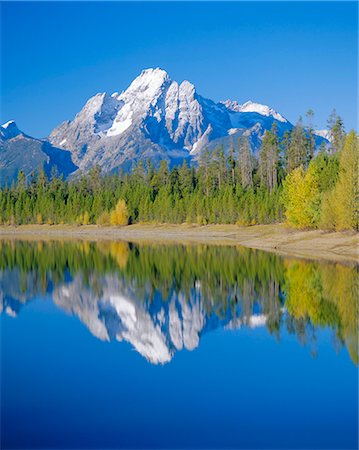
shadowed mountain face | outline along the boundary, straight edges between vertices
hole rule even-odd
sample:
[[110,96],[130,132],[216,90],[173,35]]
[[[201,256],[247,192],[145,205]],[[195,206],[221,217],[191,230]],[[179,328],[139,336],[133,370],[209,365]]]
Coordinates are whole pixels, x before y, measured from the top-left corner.
[[[207,148],[211,151],[220,146],[226,151],[237,148],[239,137],[247,136],[253,153],[258,153],[265,131],[270,129],[276,122],[278,135],[282,136],[284,132],[293,128],[292,124],[270,107],[249,101],[243,104],[230,100],[217,103],[198,94],[194,85],[186,80],[181,83],[171,79],[165,70],[157,68],[144,70],[123,93],[99,93],[90,98],[74,119],[63,122],[50,133],[48,140],[53,150],[51,156],[42,146],[43,142],[24,135],[8,123],[0,127],[0,138],[9,141],[2,150],[1,167],[10,167],[4,173],[8,178],[24,164],[25,168],[46,162],[51,165],[55,154],[59,157],[59,171],[67,175],[77,167],[86,172],[95,165],[100,166],[103,173],[110,173],[120,169],[129,170],[136,161],[150,159],[156,166],[162,160],[166,160],[172,165],[180,164],[185,160],[190,163],[196,164],[203,150]],[[61,158],[59,148],[70,153],[73,165]],[[13,137],[22,134],[21,147],[10,146]],[[326,140],[322,131],[316,137],[317,145]],[[40,148],[35,149],[35,142]]]
[[162,364],[170,362],[177,351],[197,349],[204,334],[223,328],[230,330],[242,327],[264,327],[279,339],[284,329],[296,335],[301,343],[314,345],[317,327],[332,329],[336,345],[345,344],[353,361],[357,363],[357,329],[358,300],[356,295],[358,284],[357,267],[284,259],[275,255],[238,247],[150,245],[140,245],[121,242],[90,243],[38,242],[2,242],[0,257],[0,308],[3,313],[15,318],[30,301],[39,298],[50,298],[60,309],[80,320],[96,338],[106,341],[126,341],[152,364]]
[[52,146],[48,141],[33,138],[24,134],[23,132],[19,130],[14,121],[11,121],[0,127],[0,185],[11,184],[12,180],[16,180],[19,170],[23,170],[27,179],[29,178],[32,172],[36,171],[40,168],[44,168],[45,172],[49,175],[54,167],[66,177],[77,169],[77,166],[72,162],[71,153],[66,150]]

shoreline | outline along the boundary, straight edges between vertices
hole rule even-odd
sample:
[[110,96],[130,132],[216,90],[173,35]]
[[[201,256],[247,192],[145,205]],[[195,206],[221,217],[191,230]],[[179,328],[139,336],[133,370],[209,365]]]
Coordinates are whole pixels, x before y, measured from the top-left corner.
[[94,241],[107,240],[121,240],[137,242],[153,242],[232,245],[237,245],[272,252],[286,256],[316,260],[324,260],[345,263],[359,263],[359,233],[351,232],[330,232],[319,230],[313,230],[307,231],[291,229],[282,224],[258,225],[245,227],[234,225],[209,225],[203,226],[183,224],[179,225],[167,224],[158,225],[148,224],[136,224],[123,227],[103,227],[95,225],[78,226],[66,225],[40,225],[0,226],[0,239],[36,240],[67,239],[85,239]]

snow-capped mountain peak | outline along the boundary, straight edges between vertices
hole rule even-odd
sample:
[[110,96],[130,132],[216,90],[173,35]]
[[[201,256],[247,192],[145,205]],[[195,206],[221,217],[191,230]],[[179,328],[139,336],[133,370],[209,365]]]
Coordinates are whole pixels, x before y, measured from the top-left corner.
[[145,102],[154,103],[172,81],[167,73],[167,72],[158,68],[156,69],[147,69],[141,72],[141,74],[136,78],[134,80],[126,90],[122,92],[118,98],[128,102],[140,101]]
[[8,129],[10,127],[16,126],[16,124],[14,120],[9,120],[9,121],[1,125],[2,127],[3,128]]
[[20,134],[24,134],[19,129],[16,124],[14,120],[9,120],[9,121],[0,126],[0,138],[4,140],[8,139],[12,139]]
[[[114,121],[114,127],[112,127],[112,132],[108,135],[113,135],[120,134],[134,122],[138,123],[149,115],[154,115],[158,109],[162,113],[161,106],[164,106],[164,98],[168,89],[172,82],[166,71],[158,68],[154,69],[146,69],[131,83],[129,87],[116,98],[122,103],[121,107]],[[127,124],[127,127],[115,125],[116,123]],[[117,130],[116,134],[113,130]]]
[[95,164],[100,165],[105,173],[123,168],[128,170],[136,161],[150,158],[155,165],[162,159],[178,164],[184,161],[197,161],[205,147],[211,150],[222,145],[225,151],[243,135],[248,136],[253,153],[259,150],[264,133],[276,121],[279,136],[293,127],[284,117],[268,106],[250,101],[243,104],[229,100],[218,103],[199,95],[194,85],[186,80],[179,82],[172,80],[167,72],[160,68],[150,68],[142,71],[122,93],[115,92],[111,95],[106,93],[98,93],[90,99],[72,121],[65,122],[53,131],[49,137],[51,144],[70,150],[75,164],[83,171],[87,171]]
[[128,91],[145,91],[148,89],[155,90],[156,87],[162,86],[165,82],[169,82],[170,78],[168,74],[165,70],[158,68],[150,68],[142,71],[141,74],[134,79],[127,90]]
[[267,117],[271,116],[275,119],[281,122],[287,122],[287,120],[273,109],[266,105],[265,105],[251,101],[248,101],[240,105],[237,101],[227,100],[222,103],[230,110],[236,112],[254,112]]

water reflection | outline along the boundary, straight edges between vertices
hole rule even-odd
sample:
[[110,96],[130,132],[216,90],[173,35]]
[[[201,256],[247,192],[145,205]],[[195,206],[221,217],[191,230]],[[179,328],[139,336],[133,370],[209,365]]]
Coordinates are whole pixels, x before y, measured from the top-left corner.
[[294,334],[300,343],[315,342],[316,328],[331,328],[334,337],[333,346],[346,345],[354,364],[358,362],[358,288],[357,267],[281,258],[276,255],[246,248],[197,245],[133,244],[122,242],[62,242],[58,241],[40,242],[0,241],[0,310],[10,316],[17,316],[25,304],[33,299],[50,295],[60,309],[79,318],[97,338],[105,341],[126,340],[142,355],[153,364],[169,363],[177,350],[195,350],[204,334],[218,328],[263,327],[280,339],[283,328]]

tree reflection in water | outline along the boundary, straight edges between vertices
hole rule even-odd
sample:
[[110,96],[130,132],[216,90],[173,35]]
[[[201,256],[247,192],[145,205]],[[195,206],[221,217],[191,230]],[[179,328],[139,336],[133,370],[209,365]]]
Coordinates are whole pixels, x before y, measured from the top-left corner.
[[15,317],[26,302],[50,293],[56,304],[85,323],[93,334],[103,340],[127,340],[145,357],[153,363],[164,363],[170,361],[176,351],[185,348],[191,350],[198,346],[201,335],[219,327],[235,328],[264,326],[279,339],[284,329],[296,335],[300,342],[315,345],[316,328],[332,329],[336,345],[346,345],[353,363],[358,364],[358,266],[299,260],[237,246],[138,244],[116,241],[89,242],[57,241],[0,241],[0,308],[4,312]]

